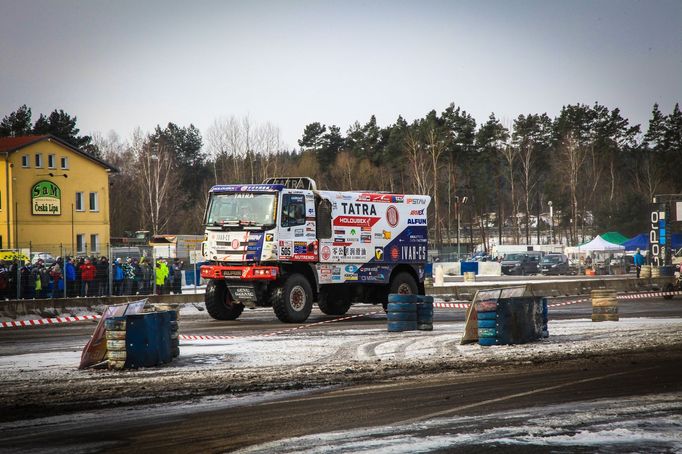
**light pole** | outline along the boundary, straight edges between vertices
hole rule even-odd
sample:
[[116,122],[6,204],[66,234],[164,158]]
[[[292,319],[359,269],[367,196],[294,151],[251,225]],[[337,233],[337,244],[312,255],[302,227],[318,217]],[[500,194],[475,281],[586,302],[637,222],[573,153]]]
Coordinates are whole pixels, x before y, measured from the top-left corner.
[[552,201],[548,201],[549,210],[550,216],[550,238],[551,244],[554,244],[553,227],[554,227],[553,218],[553,205]]

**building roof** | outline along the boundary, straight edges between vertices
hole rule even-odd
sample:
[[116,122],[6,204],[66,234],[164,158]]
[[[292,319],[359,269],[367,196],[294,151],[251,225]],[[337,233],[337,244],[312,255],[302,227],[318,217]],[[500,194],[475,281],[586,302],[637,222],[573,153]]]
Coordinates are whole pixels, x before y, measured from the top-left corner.
[[5,137],[0,137],[0,152],[6,153],[10,153],[39,142],[46,140],[52,141],[100,165],[113,172],[118,172],[117,168],[103,160],[89,154],[79,149],[65,141],[53,135],[26,135],[28,136]]

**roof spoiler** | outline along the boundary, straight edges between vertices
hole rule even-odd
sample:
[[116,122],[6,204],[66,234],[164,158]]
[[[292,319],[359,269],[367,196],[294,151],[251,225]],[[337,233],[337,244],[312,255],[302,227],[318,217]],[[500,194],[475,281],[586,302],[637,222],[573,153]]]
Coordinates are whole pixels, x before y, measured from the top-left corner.
[[275,184],[282,185],[289,189],[295,189],[316,190],[316,182],[312,178],[306,177],[274,177],[272,178],[266,178],[262,184]]

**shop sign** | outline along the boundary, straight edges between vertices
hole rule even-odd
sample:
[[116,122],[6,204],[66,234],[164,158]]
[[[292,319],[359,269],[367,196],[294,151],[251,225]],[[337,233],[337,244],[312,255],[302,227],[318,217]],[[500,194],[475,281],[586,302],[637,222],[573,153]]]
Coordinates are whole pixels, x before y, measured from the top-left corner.
[[31,194],[32,215],[61,215],[61,190],[57,185],[49,181],[44,180],[37,183],[32,187]]

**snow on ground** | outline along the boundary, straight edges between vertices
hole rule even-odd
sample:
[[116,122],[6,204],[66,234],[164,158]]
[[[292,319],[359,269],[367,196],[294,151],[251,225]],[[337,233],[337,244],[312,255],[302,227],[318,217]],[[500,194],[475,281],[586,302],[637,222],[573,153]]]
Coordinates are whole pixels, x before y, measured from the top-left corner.
[[471,417],[456,417],[432,419],[417,423],[393,425],[317,434],[274,442],[237,451],[243,453],[288,453],[292,452],[321,453],[369,452],[376,453],[400,453],[461,451],[470,452],[503,450],[553,452],[568,453],[593,451],[608,453],[636,452],[663,453],[682,451],[682,392],[613,399],[605,399],[536,408],[528,408]]

